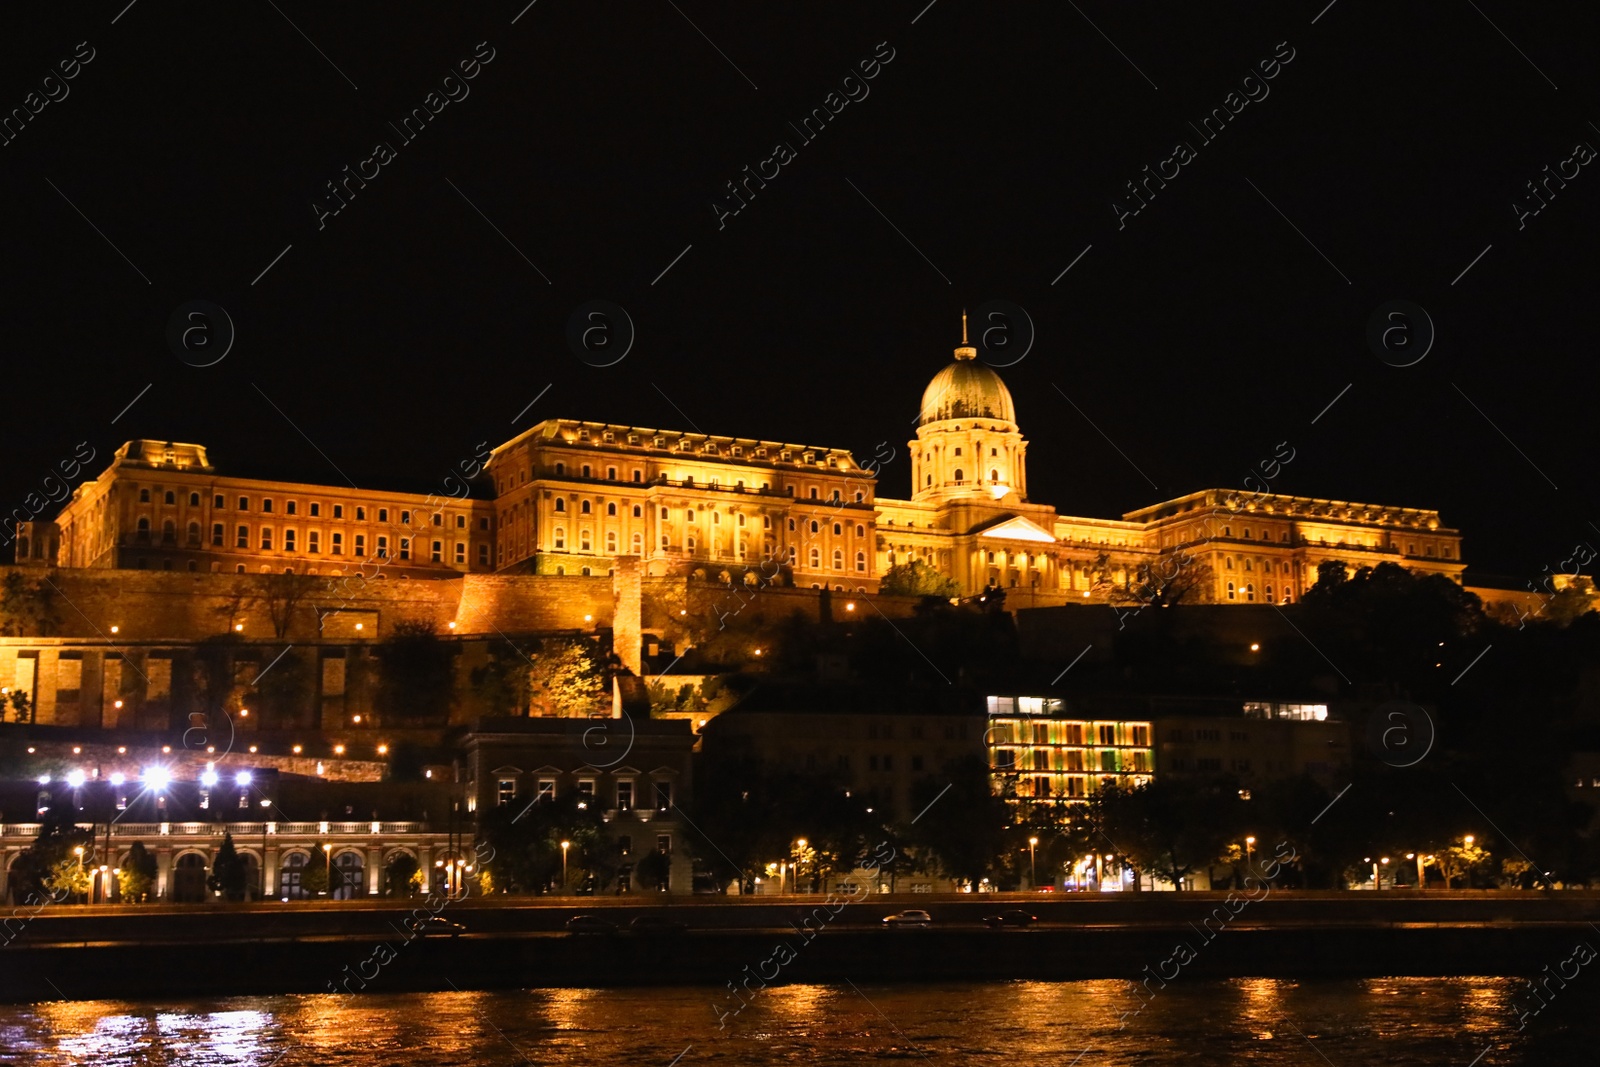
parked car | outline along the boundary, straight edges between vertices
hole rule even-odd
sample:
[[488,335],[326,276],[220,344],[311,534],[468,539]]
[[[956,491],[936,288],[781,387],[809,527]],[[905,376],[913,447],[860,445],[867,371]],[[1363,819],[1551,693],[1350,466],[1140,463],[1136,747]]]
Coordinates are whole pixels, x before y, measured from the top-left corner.
[[568,932],[575,935],[591,934],[606,935],[617,933],[618,924],[594,915],[578,915],[567,921],[565,927]]
[[648,914],[638,916],[631,920],[627,928],[631,933],[648,935],[661,934],[681,934],[688,930],[688,924],[665,916]]
[[448,935],[452,937],[457,937],[462,933],[466,931],[466,927],[436,915],[425,917],[417,926],[416,932],[419,937]]
[[892,928],[907,927],[931,927],[932,918],[926,910],[910,909],[904,911],[887,916],[882,920],[885,925]]
[[991,928],[1014,927],[1026,927],[1038,921],[1038,917],[1020,909],[1015,908],[1004,910],[996,914],[984,917],[982,921]]

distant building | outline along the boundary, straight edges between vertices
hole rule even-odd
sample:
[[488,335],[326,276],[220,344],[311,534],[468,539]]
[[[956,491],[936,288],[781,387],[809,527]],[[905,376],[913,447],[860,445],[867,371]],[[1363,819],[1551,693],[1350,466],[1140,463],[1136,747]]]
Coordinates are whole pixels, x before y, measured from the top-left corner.
[[841,448],[563,419],[548,419],[494,448],[485,442],[426,494],[240,478],[215,470],[203,445],[143,440],[124,443],[105,472],[76,488],[53,522],[12,519],[19,565],[251,573],[343,573],[374,565],[399,578],[491,573],[607,576],[620,556],[640,556],[646,577],[690,576],[737,585],[773,584],[873,593],[889,567],[920,560],[951,578],[964,596],[996,586],[1026,597],[1032,607],[1107,600],[1116,587],[1138,586],[1141,566],[1202,577],[1189,599],[1228,604],[1292,602],[1316,581],[1318,565],[1332,559],[1357,567],[1388,561],[1461,581],[1460,537],[1435,511],[1274,494],[1267,487],[1295,451],[1283,442],[1238,489],[1205,489],[1108,519],[1066,516],[1027,497],[1026,444],[1007,386],[965,339],[924,391],[909,454],[910,499],[879,498],[877,472],[896,455],[886,440],[866,463]]
[[697,740],[689,721],[624,717],[591,719],[491,718],[478,720],[460,739],[462,783],[468,812],[479,814],[497,807],[521,807],[575,793],[581,804],[597,809],[624,858],[620,889],[641,888],[631,882],[632,867],[650,851],[671,857],[670,892],[692,892],[692,864],[684,843],[685,821],[681,809],[690,806],[693,783],[692,751]]
[[703,731],[703,750],[708,763],[727,766],[748,762],[750,766],[823,778],[856,795],[872,798],[882,809],[883,822],[909,822],[918,814],[911,795],[916,782],[937,776],[948,762],[982,755],[985,723],[980,697],[958,691],[909,692],[903,688],[848,684],[796,685],[765,682],[738,703],[709,721]]
[[1352,756],[1349,723],[1330,714],[1329,704],[1250,701],[1237,704],[1230,714],[1165,714],[1153,720],[1156,772],[1163,776],[1235,776],[1243,787],[1304,775],[1328,787],[1349,770]]

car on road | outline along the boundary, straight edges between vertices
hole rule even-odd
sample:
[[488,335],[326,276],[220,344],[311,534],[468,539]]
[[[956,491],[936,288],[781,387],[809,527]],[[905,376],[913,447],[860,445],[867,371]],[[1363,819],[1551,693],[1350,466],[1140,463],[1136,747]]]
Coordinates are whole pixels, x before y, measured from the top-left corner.
[[927,911],[918,909],[910,909],[887,916],[882,920],[886,927],[892,928],[913,927],[920,927],[925,928],[931,926],[932,920],[930,915]]
[[589,934],[602,935],[608,935],[616,933],[619,928],[617,924],[595,915],[578,915],[567,921],[565,927],[568,932],[575,935]]
[[982,921],[990,928],[1017,927],[1027,927],[1038,921],[1038,917],[1022,909],[1013,908],[1001,911],[996,914],[983,917]]
[[448,935],[452,937],[458,937],[461,933],[466,932],[466,927],[437,915],[425,917],[418,925],[417,923],[416,932],[419,937]]
[[645,935],[678,934],[684,933],[689,928],[687,923],[664,916],[656,915],[640,915],[630,921],[627,928],[631,933]]

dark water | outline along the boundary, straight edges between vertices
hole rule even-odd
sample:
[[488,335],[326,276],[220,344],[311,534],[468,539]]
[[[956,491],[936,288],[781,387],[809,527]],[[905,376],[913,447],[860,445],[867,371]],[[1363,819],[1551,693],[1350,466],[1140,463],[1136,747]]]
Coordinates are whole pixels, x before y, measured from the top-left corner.
[[1488,1065],[1592,1062],[1600,1032],[1595,993],[1580,976],[1535,1016],[1517,1018],[1538,1004],[1520,980],[1487,978],[1308,981],[1249,979],[1171,984],[1143,1006],[1125,981],[981,983],[910,986],[794,985],[762,991],[721,1029],[713,1005],[732,1008],[726,990],[698,987],[583,989],[354,996],[302,995],[179,1001],[62,1001],[0,1007],[0,1064],[211,1065],[358,1067],[547,1064],[668,1065],[678,1063],[839,1065],[891,1060],[943,1064],[1051,1064],[1057,1067],[1212,1063],[1310,1065]]

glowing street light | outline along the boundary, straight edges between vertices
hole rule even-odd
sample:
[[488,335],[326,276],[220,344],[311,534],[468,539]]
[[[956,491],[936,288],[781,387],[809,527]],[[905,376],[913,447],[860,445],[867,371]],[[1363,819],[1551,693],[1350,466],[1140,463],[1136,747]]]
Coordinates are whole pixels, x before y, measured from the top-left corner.
[[1256,840],[1252,835],[1245,838],[1246,864],[1246,870],[1250,870],[1252,862],[1252,849]]
[[240,787],[246,787],[250,785],[252,781],[252,774],[248,771],[241,771],[235,774],[235,784]]
[[146,767],[140,776],[145,788],[159,792],[165,790],[171,780],[171,774],[166,768],[158,766]]
[[563,873],[562,882],[562,888],[564,893],[568,883],[568,852],[571,842],[563,839],[560,843],[560,847],[562,851],[562,869]]
[[208,767],[202,774],[200,778],[201,785],[208,787],[213,787],[217,785],[219,781],[219,774],[213,769]]
[[1035,836],[1029,836],[1028,841],[1030,856],[1030,888],[1036,888],[1036,847],[1039,839]]
[[68,785],[75,789],[80,788],[86,780],[86,776],[82,770],[74,769],[67,774],[66,781]]

